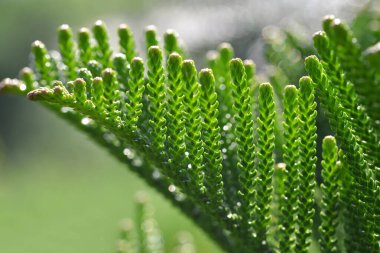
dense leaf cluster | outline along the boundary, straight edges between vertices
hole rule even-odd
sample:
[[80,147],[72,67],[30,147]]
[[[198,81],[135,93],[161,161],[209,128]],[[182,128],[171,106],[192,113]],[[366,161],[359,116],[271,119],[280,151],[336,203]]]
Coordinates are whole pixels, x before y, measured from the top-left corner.
[[[379,115],[380,77],[378,65],[380,56],[378,47],[366,51],[364,57],[362,49],[347,26],[334,17],[327,17],[323,23],[324,31],[314,35],[314,44],[319,56],[306,57],[305,64],[309,77],[301,77],[298,86],[279,84],[279,79],[274,79],[274,89],[270,83],[257,84],[255,77],[255,66],[252,61],[237,59],[230,45],[225,43],[208,55],[209,68],[197,71],[194,61],[186,59],[176,33],[170,30],[164,34],[163,51],[154,27],[148,27],[146,31],[146,61],[137,56],[132,32],[127,25],[121,25],[118,30],[120,51],[116,53],[110,48],[107,30],[103,22],[97,21],[92,29],[92,36],[87,28],[80,29],[76,42],[69,26],[63,24],[58,31],[59,53],[49,53],[41,42],[32,43],[33,69],[22,69],[20,80],[6,78],[0,86],[1,91],[27,95],[31,100],[38,101],[86,133],[170,200],[198,225],[225,250],[231,252],[309,252],[311,240],[318,241],[323,252],[379,252],[380,242],[380,170]],[[336,136],[340,149],[340,155],[334,137],[326,137],[323,143],[322,184],[319,188],[316,183],[317,148],[316,106],[314,90]],[[144,252],[155,252],[143,243]],[[147,240],[141,231],[140,240]],[[343,232],[337,233],[339,226],[343,227]]]

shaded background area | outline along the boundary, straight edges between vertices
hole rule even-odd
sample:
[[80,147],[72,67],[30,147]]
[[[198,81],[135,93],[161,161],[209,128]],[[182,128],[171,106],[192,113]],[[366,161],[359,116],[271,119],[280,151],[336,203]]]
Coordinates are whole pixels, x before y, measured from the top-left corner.
[[[135,192],[142,189],[147,191],[156,210],[156,217],[165,237],[168,248],[172,248],[178,231],[188,230],[193,233],[198,252],[219,252],[215,245],[158,194],[148,189],[146,184],[85,137],[41,107],[22,98],[11,96],[0,96],[0,252],[18,253],[51,252],[115,252],[119,221],[124,217],[133,216],[133,201]],[[214,49],[223,41],[230,42],[235,48],[238,57],[254,59],[260,72],[264,72],[263,43],[261,37],[262,29],[267,26],[293,27],[307,36],[320,29],[320,19],[328,13],[349,20],[355,11],[368,1],[361,0],[343,0],[303,1],[299,0],[235,1],[209,1],[139,0],[78,1],[18,0],[0,0],[0,79],[17,76],[19,70],[29,64],[30,44],[37,39],[43,41],[49,49],[56,49],[56,28],[66,22],[76,30],[83,26],[89,27],[98,19],[104,20],[109,28],[112,43],[116,46],[116,30],[119,23],[128,23],[136,35],[138,46],[143,44],[143,27],[154,23],[161,33],[170,28],[177,30],[185,43],[190,55],[198,61],[198,68],[204,66],[204,56],[206,51]]]

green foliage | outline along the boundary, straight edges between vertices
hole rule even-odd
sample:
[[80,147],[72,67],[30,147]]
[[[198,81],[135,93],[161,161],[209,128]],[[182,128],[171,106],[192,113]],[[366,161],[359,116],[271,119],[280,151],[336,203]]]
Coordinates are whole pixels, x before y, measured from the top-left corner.
[[254,222],[254,210],[257,209],[255,200],[257,193],[256,194],[257,173],[254,162],[255,162],[255,149],[253,131],[253,116],[251,106],[251,100],[249,86],[247,82],[247,78],[243,62],[239,59],[233,59],[230,64],[233,87],[234,104],[235,116],[236,125],[234,126],[235,130],[236,142],[238,147],[237,154],[238,160],[237,167],[240,172],[240,176],[239,180],[240,184],[239,191],[239,199],[241,206],[238,213],[242,218],[240,231],[244,231],[244,234],[252,234],[252,227],[248,225]]
[[200,106],[200,97],[201,93],[200,86],[197,80],[197,71],[194,62],[191,60],[184,60],[182,67],[182,74],[184,85],[184,111],[186,130],[185,138],[186,148],[188,153],[187,157],[189,162],[187,165],[189,177],[188,175],[189,184],[192,181],[193,190],[196,195],[202,196],[206,190],[203,185],[204,173],[203,157],[204,153],[204,143],[202,139],[202,122]]
[[[379,94],[378,50],[376,46],[365,51],[357,41],[347,25],[329,15],[323,22],[324,31],[314,34],[314,46],[320,57],[307,56],[305,64],[309,77],[303,77],[302,58],[314,50],[290,33],[286,33],[285,47],[273,44],[269,47],[267,57],[274,63],[281,63],[270,78],[273,84],[256,84],[254,62],[234,58],[234,51],[229,44],[223,43],[216,52],[208,53],[209,69],[197,70],[195,62],[189,59],[184,60],[185,53],[175,32],[167,31],[164,35],[164,44],[161,50],[156,28],[148,27],[145,34],[146,40],[147,60],[137,57],[133,35],[127,25],[121,25],[118,30],[120,53],[113,54],[104,22],[97,21],[92,30],[94,42],[88,29],[83,28],[79,31],[77,46],[73,39],[73,34],[66,24],[58,30],[60,57],[53,57],[39,41],[33,43],[34,71],[27,68],[22,71],[20,80],[6,79],[1,83],[0,91],[24,95],[42,104],[86,133],[160,192],[199,226],[227,252],[310,252],[312,242],[319,243],[322,252],[379,252],[380,242],[379,128]],[[162,246],[149,239],[156,229],[142,224],[146,221],[143,204],[138,204],[136,243],[132,243],[137,252],[162,252]],[[323,143],[322,160],[322,185],[316,184],[317,164],[317,111],[316,96],[337,140],[328,136]],[[127,246],[131,233],[126,230],[121,239]],[[298,61],[288,63],[290,49]],[[299,78],[298,86],[284,84],[289,81],[296,83]],[[343,233],[336,233],[339,227],[343,228]]]
[[166,103],[164,87],[164,71],[162,63],[163,59],[162,53],[159,47],[155,46],[151,46],[148,51],[148,63],[147,61],[148,70],[147,97],[149,101],[148,108],[150,129],[148,130],[149,136],[152,140],[152,147],[154,147],[154,151],[160,155],[160,156],[164,156],[166,135],[167,128],[166,125]]
[[233,145],[234,139],[232,124],[234,119],[233,116],[232,107],[233,103],[231,89],[231,78],[229,74],[229,61],[233,58],[234,54],[231,44],[224,43],[219,46],[218,51],[212,51],[207,54],[208,61],[208,65],[215,75],[215,88],[219,102],[218,111],[218,120],[221,130],[221,149],[224,157],[222,174],[226,192],[225,196],[227,201],[231,206],[235,205],[235,201],[237,197],[237,190],[239,187],[239,173],[234,172],[240,168],[233,168],[232,165],[237,163],[236,146]]
[[215,80],[211,70],[209,69],[204,69],[199,74],[199,80],[202,90],[201,98],[203,122],[203,130],[205,153],[205,170],[206,168],[205,177],[205,185],[208,190],[208,194],[210,195],[209,199],[214,199],[214,201],[210,202],[216,212],[223,214],[224,189],[223,188],[222,171],[223,167],[222,163],[223,159],[220,145],[221,136],[220,131],[220,127],[218,123],[218,104],[217,95],[215,89]]
[[[159,230],[157,222],[154,217],[152,208],[148,203],[147,198],[144,193],[139,193],[136,195],[135,206],[135,215],[134,219],[126,219],[121,222],[121,226],[120,237],[119,237],[117,253],[161,253],[165,252],[164,239],[160,230]],[[196,253],[194,244],[193,246],[191,235],[185,234],[182,231],[182,236],[179,237],[177,245],[169,252],[178,253]]]
[[296,215],[298,211],[297,199],[299,188],[299,177],[298,173],[299,169],[299,160],[300,154],[299,150],[300,144],[300,139],[298,135],[299,126],[298,109],[298,91],[296,87],[292,85],[285,86],[284,101],[284,127],[285,131],[284,135],[286,141],[283,147],[284,152],[285,172],[284,192],[280,201],[281,211],[280,222],[281,220],[279,247],[281,252],[291,252],[295,250],[295,239],[294,234],[296,230]]
[[[168,161],[169,165],[175,162],[180,163],[184,167],[187,165],[184,163],[186,146],[185,141],[185,122],[183,117],[185,108],[183,103],[184,99],[183,93],[184,85],[182,81],[182,65],[183,61],[181,56],[176,53],[171,53],[167,62],[167,81],[168,83],[167,92],[169,96],[168,103],[168,118],[168,150],[169,156]],[[185,181],[185,169],[179,168],[178,172],[173,171],[169,171],[170,175],[180,181]]]
[[65,74],[68,80],[72,80],[75,79],[76,75],[77,75],[75,67],[76,64],[74,44],[73,38],[73,34],[71,30],[68,25],[63,25],[59,28],[58,33],[58,39],[59,47],[62,58],[62,60],[66,67]]
[[261,243],[267,245],[271,218],[270,207],[273,192],[272,179],[274,171],[274,151],[275,143],[274,145],[275,135],[274,131],[275,115],[274,95],[272,87],[269,83],[264,83],[259,86],[258,110],[259,112],[258,123],[258,127],[257,131],[258,137],[257,145],[258,151],[257,150],[258,163],[257,167],[259,180],[257,182],[257,198],[258,214],[255,222],[257,225],[256,229],[258,238]]
[[137,52],[135,50],[135,44],[133,34],[130,28],[125,24],[121,24],[118,29],[119,42],[120,48],[120,52],[126,56],[128,62],[131,62],[134,57],[137,56]]
[[102,64],[103,68],[110,67],[111,62],[110,61],[110,57],[111,59],[112,52],[110,48],[108,35],[107,30],[105,25],[102,21],[98,20],[95,24],[92,29],[94,37],[97,43],[97,46],[96,44],[97,49],[94,56],[97,61],[101,64]]
[[377,1],[369,1],[363,9],[358,12],[352,23],[352,30],[356,37],[360,45],[364,48],[369,47],[377,43],[380,39],[380,30],[379,32],[380,18],[379,14],[380,8],[380,3]]
[[312,81],[309,77],[302,77],[299,82],[299,105],[300,135],[300,150],[299,173],[299,195],[297,205],[298,205],[299,213],[297,218],[299,221],[299,227],[296,233],[297,242],[296,247],[296,252],[307,252],[310,242],[310,237],[312,233],[312,228],[315,212],[314,208],[315,202],[314,197],[316,165],[317,158],[316,155],[316,144],[317,134],[316,119],[317,113],[316,108],[317,104],[314,100],[314,89]]
[[180,45],[179,38],[178,34],[175,31],[171,30],[167,30],[164,35],[164,46],[166,55],[169,56],[170,54],[175,52],[179,54],[183,57],[185,52],[184,51],[181,47]]
[[321,185],[322,195],[321,224],[319,228],[321,237],[320,239],[321,249],[324,252],[328,251],[333,252],[338,252],[337,237],[337,230],[339,210],[339,189],[340,185],[338,183],[339,176],[338,175],[338,147],[337,149],[335,138],[331,136],[326,136],[323,141],[323,151],[322,155],[323,157],[322,164],[323,168],[322,172],[323,182]]
[[[343,25],[338,21],[327,18],[324,23],[325,32],[317,33],[314,37],[314,44],[322,58],[321,62],[314,56],[308,57],[305,62],[306,68],[313,80],[317,84],[322,106],[325,107],[332,128],[336,133],[338,139],[341,143],[341,148],[344,153],[343,160],[347,167],[350,180],[349,189],[344,192],[354,197],[345,196],[346,205],[345,218],[351,222],[349,229],[347,244],[354,252],[359,251],[375,252],[379,250],[378,218],[379,214],[379,171],[378,167],[379,159],[379,133],[375,121],[370,112],[373,105],[361,103],[358,94],[363,87],[357,88],[360,84],[355,80],[353,75],[348,74],[348,69],[343,67],[349,59],[339,55],[341,51],[332,49],[333,45],[338,45],[342,40],[346,41],[350,33],[347,27]],[[367,85],[376,85],[376,79],[367,79]],[[339,46],[353,48],[352,44]],[[329,34],[339,33],[340,37]],[[351,224],[356,219],[356,225]],[[356,64],[360,65],[360,58]],[[366,78],[366,72],[364,74],[362,78]],[[376,93],[376,87],[372,92]]]
[[79,31],[78,36],[78,49],[79,53],[80,65],[82,67],[86,67],[89,62],[92,58],[93,56],[92,54],[93,52],[91,44],[91,37],[90,32],[87,28],[83,28]]

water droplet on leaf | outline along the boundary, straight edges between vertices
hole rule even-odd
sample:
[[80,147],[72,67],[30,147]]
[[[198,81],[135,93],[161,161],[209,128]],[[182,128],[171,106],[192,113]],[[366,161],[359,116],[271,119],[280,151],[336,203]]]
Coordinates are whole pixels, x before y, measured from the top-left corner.
[[174,185],[169,185],[168,189],[170,193],[171,192],[175,192],[176,188]]

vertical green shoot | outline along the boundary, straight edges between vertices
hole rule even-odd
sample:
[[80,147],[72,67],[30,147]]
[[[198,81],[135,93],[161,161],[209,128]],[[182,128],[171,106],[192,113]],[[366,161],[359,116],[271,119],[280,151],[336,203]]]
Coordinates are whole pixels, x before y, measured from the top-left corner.
[[299,189],[299,156],[300,158],[299,149],[300,142],[299,135],[299,120],[298,113],[299,109],[298,102],[298,91],[295,86],[291,85],[285,86],[284,101],[284,129],[285,143],[283,147],[283,158],[286,165],[285,170],[284,194],[281,198],[280,207],[281,214],[280,219],[279,244],[280,252],[295,252],[296,216],[298,212],[298,207],[297,200]]
[[57,74],[54,70],[53,72],[54,67],[53,64],[54,64],[50,56],[47,51],[46,47],[43,43],[39,41],[35,41],[32,45],[32,52],[34,56],[34,60],[35,66],[37,70],[38,76],[38,81],[42,87],[51,87],[53,83],[54,80],[57,79]]
[[109,68],[107,68],[103,71],[102,75],[104,87],[104,97],[106,101],[105,106],[106,104],[105,108],[107,111],[107,118],[113,123],[115,128],[121,128],[123,124],[121,121],[121,112],[120,108],[121,104],[120,96],[120,92],[118,88],[116,73],[113,69]]
[[145,229],[145,225],[144,223],[146,219],[146,197],[145,195],[141,193],[136,196],[136,216],[135,220],[136,222],[137,242],[137,253],[150,253],[148,247],[148,240],[147,235]]
[[322,164],[323,168],[322,173],[323,182],[321,186],[322,195],[321,212],[321,225],[319,226],[320,236],[320,246],[322,252],[338,252],[337,228],[338,224],[339,206],[339,184],[338,182],[339,178],[338,174],[341,173],[337,170],[338,154],[338,147],[337,149],[335,138],[331,136],[328,136],[323,139]]
[[88,69],[84,68],[82,68],[78,70],[78,74],[77,74],[79,78],[83,78],[85,80],[86,84],[86,91],[89,97],[91,97],[91,90],[93,78],[91,73]]
[[103,79],[100,77],[96,77],[93,79],[93,83],[91,92],[92,96],[91,99],[94,104],[96,109],[100,114],[104,114],[105,112],[105,104],[106,100],[104,96],[104,86]]
[[26,67],[20,71],[20,78],[24,83],[26,87],[25,91],[28,92],[36,88],[38,84],[36,83],[35,76],[33,72],[30,68]]
[[165,53],[166,57],[169,57],[170,54],[175,52],[182,56],[183,58],[184,56],[184,51],[181,47],[180,45],[179,38],[178,34],[173,30],[167,30],[164,35],[164,43]]
[[157,30],[155,26],[151,25],[147,27],[146,26],[145,32],[145,36],[146,48],[148,51],[150,47],[154,46],[158,46],[159,44],[159,42],[157,36]]
[[121,24],[118,29],[120,52],[124,54],[126,57],[128,62],[132,62],[131,61],[135,56],[137,56],[137,53],[135,49],[135,45],[133,33],[127,24]]
[[272,198],[273,190],[272,182],[274,170],[274,158],[275,136],[274,132],[275,114],[275,109],[273,89],[269,83],[264,83],[259,85],[258,111],[259,111],[257,136],[258,134],[257,151],[257,161],[258,165],[257,167],[259,179],[256,188],[258,193],[257,196],[258,213],[255,222],[256,231],[258,239],[261,244],[260,248],[264,249],[268,244],[267,238],[269,230],[269,226],[271,218],[270,207]]
[[329,114],[330,123],[337,137],[346,156],[347,161],[344,161],[353,180],[351,185],[352,189],[350,198],[346,198],[350,203],[349,208],[346,213],[348,222],[355,220],[357,225],[349,228],[351,239],[346,241],[348,246],[354,250],[366,250],[378,248],[378,240],[375,232],[377,228],[374,221],[379,214],[377,190],[379,186],[378,180],[376,180],[376,167],[371,164],[365,151],[368,147],[357,134],[368,134],[367,132],[357,131],[355,124],[359,123],[358,120],[353,120],[349,115],[344,107],[341,103],[342,102],[336,94],[337,90],[329,86],[329,78],[321,62],[314,56],[309,56],[305,62],[306,68],[315,83],[320,86],[319,92],[321,93],[320,98],[325,108]]
[[93,49],[91,43],[91,38],[90,31],[86,28],[81,28],[78,34],[78,46],[79,54],[80,66],[82,67],[86,67],[89,62],[93,57]]
[[128,77],[129,71],[129,64],[125,55],[121,53],[117,53],[113,59],[113,65],[117,75],[117,80],[119,84],[119,88],[123,91],[125,92],[128,88],[128,83],[129,75]]
[[314,213],[315,197],[314,193],[315,189],[316,167],[316,163],[317,159],[316,154],[316,140],[317,136],[316,117],[317,113],[316,108],[316,103],[314,100],[314,89],[312,80],[308,77],[302,77],[299,82],[300,89],[298,102],[299,100],[300,136],[300,163],[299,170],[300,174],[299,183],[298,211],[299,211],[297,219],[298,223],[298,229],[296,233],[296,251],[302,253],[302,252],[307,253],[311,240],[312,229]]
[[242,229],[250,239],[252,233],[250,225],[254,220],[256,207],[256,197],[257,193],[255,188],[257,183],[257,169],[254,164],[255,158],[255,148],[253,130],[253,115],[251,107],[252,103],[250,95],[251,93],[250,88],[247,82],[247,78],[242,60],[238,59],[233,59],[230,63],[230,67],[233,87],[232,94],[234,99],[234,103],[233,107],[235,112],[234,118],[237,124],[234,127],[237,146],[237,152],[238,162],[237,167],[241,172],[239,180],[240,184],[239,195],[239,199],[241,206],[238,211],[242,218]]
[[194,192],[202,195],[205,193],[204,180],[204,144],[202,138],[202,117],[200,107],[200,94],[201,96],[200,86],[197,80],[197,71],[194,62],[191,60],[184,60],[182,67],[182,80],[184,84],[185,92],[184,100],[185,110],[185,116],[186,120],[185,123],[187,127],[186,136],[186,149],[188,153],[189,163],[187,166],[188,168],[189,175],[192,181]]
[[184,83],[182,80],[182,57],[177,53],[173,53],[169,55],[167,62],[167,80],[168,86],[167,90],[168,96],[168,112],[167,116],[168,120],[167,122],[168,128],[169,161],[170,164],[180,164],[178,170],[174,171],[170,171],[170,175],[174,178],[180,181],[186,181],[186,166],[187,166],[185,154],[186,149],[185,138],[185,134],[186,132],[184,115],[185,111],[184,104]]
[[148,81],[147,88],[149,103],[148,111],[151,117],[149,121],[150,128],[149,133],[150,138],[152,138],[153,149],[163,158],[165,154],[165,147],[167,127],[166,124],[166,106],[167,102],[165,96],[166,96],[165,91],[164,81],[165,79],[163,65],[163,58],[161,49],[157,46],[151,46],[148,51]]
[[111,61],[112,51],[109,44],[109,38],[105,24],[101,20],[97,20],[95,24],[92,29],[94,37],[97,43],[97,46],[95,51],[95,55],[96,59],[97,60],[102,64],[103,68],[111,67]]
[[223,215],[224,193],[223,188],[222,171],[223,167],[222,163],[223,159],[220,144],[221,137],[219,124],[218,121],[218,104],[217,95],[215,89],[215,80],[211,69],[202,69],[199,75],[202,92],[201,99],[203,124],[203,135],[205,150],[205,185],[208,192],[208,196],[211,206],[211,210]]
[[98,61],[94,60],[90,60],[87,65],[88,70],[90,70],[90,73],[91,71],[93,77],[101,77],[102,73],[102,67],[100,63]]
[[63,25],[59,27],[58,32],[58,39],[59,49],[62,57],[62,61],[65,65],[65,76],[67,80],[73,80],[76,78],[77,70],[78,66],[77,65],[75,44],[73,38],[73,34],[71,28],[67,25]]
[[132,234],[133,230],[133,224],[132,220],[128,219],[122,221],[120,235],[118,243],[117,253],[122,253],[135,252],[134,242]]
[[137,130],[137,123],[142,113],[142,108],[143,106],[142,101],[143,97],[143,93],[145,89],[144,72],[144,64],[142,58],[136,57],[132,59],[130,66],[128,85],[128,90],[126,94],[128,101],[125,105],[127,109],[126,117],[124,119],[127,123],[127,128],[130,128],[133,133]]

